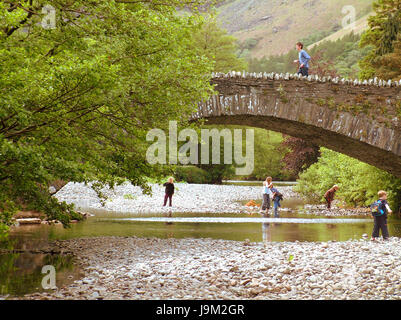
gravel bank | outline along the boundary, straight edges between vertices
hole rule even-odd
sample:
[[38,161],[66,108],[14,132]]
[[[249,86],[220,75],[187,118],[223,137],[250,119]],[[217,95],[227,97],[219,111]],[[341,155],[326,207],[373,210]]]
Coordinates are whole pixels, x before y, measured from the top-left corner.
[[[164,187],[155,183],[151,185],[153,192],[152,196],[144,195],[139,187],[135,187],[128,183],[118,186],[113,190],[105,188],[101,191],[107,198],[104,206],[93,189],[88,185],[81,183],[68,183],[55,195],[59,200],[69,203],[74,203],[78,208],[87,209],[99,209],[112,212],[146,214],[155,214],[165,212],[167,208],[162,207],[164,196]],[[220,185],[207,185],[176,183],[176,192],[173,198],[173,207],[168,210],[172,212],[189,213],[243,213],[258,212],[259,207],[246,207],[239,202],[244,201],[253,200],[261,202],[262,196],[262,187],[256,186]],[[332,209],[328,210],[326,205],[305,205],[302,213],[311,215],[331,217],[350,216],[371,216],[369,208],[344,209],[338,208],[335,201]],[[300,199],[300,196],[293,190],[293,186],[281,186],[277,188],[284,195],[284,199]],[[287,208],[282,208],[281,212],[292,211]]]
[[304,206],[305,212],[305,214],[312,215],[316,215],[329,217],[350,216],[364,216],[371,217],[371,210],[368,208],[360,208],[348,209],[340,208],[338,207],[334,204],[331,209],[332,210],[328,210],[326,205],[306,205]]
[[79,265],[85,270],[85,277],[69,286],[50,293],[33,294],[23,297],[27,299],[315,299],[401,299],[401,239],[393,238],[385,242],[381,241],[374,243],[366,240],[342,242],[314,243],[303,242],[254,244],[246,242],[200,239],[150,239],[106,237],[98,238],[68,240],[55,242],[55,247],[74,252]]
[[[102,209],[107,211],[137,213],[142,214],[163,212],[164,187],[156,184],[152,184],[153,196],[144,195],[139,187],[135,187],[128,183],[118,186],[113,190],[106,188],[101,191],[109,198],[103,207],[97,195],[90,187],[80,183],[67,183],[55,196],[60,200],[69,203],[73,203],[77,206],[86,209]],[[246,186],[218,185],[208,185],[188,184],[176,183],[176,192],[173,198],[172,212],[221,213],[238,213],[246,211],[246,207],[237,202],[244,200],[255,200],[262,199],[262,187]],[[286,199],[298,197],[291,186],[279,187],[279,189]]]

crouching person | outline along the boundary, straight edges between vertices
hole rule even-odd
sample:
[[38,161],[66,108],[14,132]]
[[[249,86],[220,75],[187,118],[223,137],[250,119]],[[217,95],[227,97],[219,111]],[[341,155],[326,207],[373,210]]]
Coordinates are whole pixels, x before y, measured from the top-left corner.
[[281,207],[281,201],[283,200],[283,196],[276,188],[272,188],[271,190],[273,194],[273,198],[274,210],[274,216],[275,218],[279,218],[279,215],[278,208]]
[[331,205],[334,200],[335,194],[339,189],[339,186],[337,185],[335,185],[325,193],[324,197],[327,203],[327,207],[330,211],[331,208]]

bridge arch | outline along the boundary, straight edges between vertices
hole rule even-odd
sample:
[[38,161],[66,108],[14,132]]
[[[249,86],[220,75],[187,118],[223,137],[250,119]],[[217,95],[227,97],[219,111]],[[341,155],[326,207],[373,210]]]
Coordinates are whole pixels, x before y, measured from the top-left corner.
[[248,74],[232,72],[228,74],[215,74],[211,81],[215,87],[217,94],[199,104],[198,111],[192,116],[192,122],[204,118],[206,124],[235,125],[243,125],[275,131],[301,138],[313,143],[350,156],[401,177],[401,82],[386,82],[376,79],[365,81],[313,77],[303,78],[296,75],[260,74]]

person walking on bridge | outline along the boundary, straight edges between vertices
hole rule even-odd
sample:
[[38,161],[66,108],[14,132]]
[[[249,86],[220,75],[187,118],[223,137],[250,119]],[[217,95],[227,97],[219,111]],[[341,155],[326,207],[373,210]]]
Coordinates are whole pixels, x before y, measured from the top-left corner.
[[294,63],[299,63],[299,67],[298,74],[300,74],[305,77],[309,76],[309,62],[311,59],[310,55],[302,48],[304,47],[303,43],[299,42],[296,44],[296,48],[299,53],[299,60],[295,60]]

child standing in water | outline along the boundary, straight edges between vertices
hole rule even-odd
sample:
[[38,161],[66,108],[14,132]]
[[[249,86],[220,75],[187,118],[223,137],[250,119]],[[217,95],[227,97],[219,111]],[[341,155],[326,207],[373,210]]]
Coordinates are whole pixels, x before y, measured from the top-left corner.
[[263,201],[260,213],[265,215],[266,216],[268,215],[270,207],[270,199],[271,193],[272,195],[271,189],[273,186],[271,177],[267,177],[266,181],[263,182]]
[[174,178],[170,177],[168,180],[168,182],[164,183],[165,190],[164,205],[162,206],[166,206],[167,202],[168,199],[170,208],[172,205],[172,197],[174,194],[174,188],[175,190],[174,183]]
[[387,220],[388,214],[392,214],[392,211],[389,206],[387,200],[387,193],[384,191],[380,191],[378,192],[379,200],[376,202],[378,206],[377,211],[373,216],[374,218],[374,228],[372,234],[372,241],[377,240],[375,239],[379,237],[380,229],[384,240],[387,240],[389,237],[389,233],[388,229]]
[[283,196],[277,189],[272,187],[271,189],[273,196],[272,198],[274,206],[274,216],[275,218],[279,218],[278,208],[281,207],[281,201],[283,200]]

